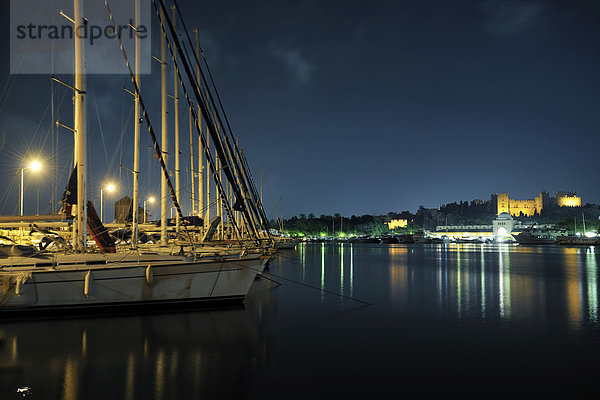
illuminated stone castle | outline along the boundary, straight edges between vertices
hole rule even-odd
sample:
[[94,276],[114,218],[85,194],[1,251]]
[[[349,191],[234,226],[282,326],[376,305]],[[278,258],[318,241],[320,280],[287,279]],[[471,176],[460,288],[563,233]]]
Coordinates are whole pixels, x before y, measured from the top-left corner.
[[560,207],[581,207],[581,197],[577,196],[575,192],[557,192],[556,195],[557,205]]
[[408,221],[407,219],[393,219],[389,222],[386,222],[387,226],[388,224],[388,229],[392,230],[398,228],[402,228],[407,227]]
[[555,198],[549,196],[548,192],[541,192],[538,196],[533,199],[522,200],[510,199],[507,193],[501,193],[497,195],[497,214],[507,213],[513,216],[520,216],[521,214],[528,217],[541,214],[543,208],[555,206],[562,207],[581,207],[581,197],[577,196],[575,192],[556,192]]

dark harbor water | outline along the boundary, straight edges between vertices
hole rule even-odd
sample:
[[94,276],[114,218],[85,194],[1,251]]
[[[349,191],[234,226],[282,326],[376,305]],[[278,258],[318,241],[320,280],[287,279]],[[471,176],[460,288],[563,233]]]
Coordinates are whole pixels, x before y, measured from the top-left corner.
[[30,386],[29,399],[194,399],[243,398],[312,399],[404,397],[411,398],[535,398],[550,395],[573,398],[598,397],[600,384],[600,334],[598,288],[598,249],[581,247],[490,245],[430,245],[308,244],[280,254],[269,263],[273,281],[264,278],[256,280],[244,308],[219,311],[199,311],[154,315],[6,322],[0,325],[0,399],[23,398],[16,388]]

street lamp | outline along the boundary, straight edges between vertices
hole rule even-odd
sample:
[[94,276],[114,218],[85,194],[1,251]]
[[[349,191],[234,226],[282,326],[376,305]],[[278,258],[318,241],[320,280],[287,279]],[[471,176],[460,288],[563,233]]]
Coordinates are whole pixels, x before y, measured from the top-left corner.
[[23,196],[24,188],[24,170],[26,169],[30,169],[33,171],[39,171],[41,168],[41,163],[36,160],[31,162],[28,166],[21,168],[21,175],[20,196],[20,216],[23,216],[23,200],[24,194]]
[[103,221],[103,190],[106,188],[109,192],[113,192],[115,190],[115,186],[112,184],[108,184],[105,188],[101,188],[100,194],[101,200],[100,220],[102,224]]
[[144,210],[143,208],[144,216],[144,223],[147,223],[147,219],[146,204],[147,201],[152,204],[153,203],[155,202],[155,198],[152,196],[145,200],[144,201]]

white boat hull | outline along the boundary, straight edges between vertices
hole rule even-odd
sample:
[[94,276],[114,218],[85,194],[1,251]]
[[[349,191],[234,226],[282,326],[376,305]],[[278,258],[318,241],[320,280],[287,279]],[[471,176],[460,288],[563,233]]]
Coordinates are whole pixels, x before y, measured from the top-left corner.
[[260,271],[264,261],[262,257],[257,258],[220,261],[205,261],[195,262],[182,260],[147,263],[116,263],[97,265],[69,265],[52,268],[2,268],[0,275],[2,286],[0,290],[0,312],[13,311],[61,309],[97,309],[107,307],[112,308],[120,306],[147,306],[160,303],[216,302],[221,301],[243,301],[258,271]]

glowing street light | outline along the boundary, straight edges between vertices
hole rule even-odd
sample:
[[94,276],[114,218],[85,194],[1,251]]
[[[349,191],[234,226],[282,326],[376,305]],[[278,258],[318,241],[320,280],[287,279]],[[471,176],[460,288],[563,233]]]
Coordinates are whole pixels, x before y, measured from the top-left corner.
[[37,171],[41,169],[41,165],[38,161],[34,161],[30,163],[29,168],[30,168],[35,171]]
[[103,221],[103,190],[105,189],[110,192],[112,192],[115,190],[115,186],[112,184],[108,184],[105,188],[103,187],[100,192],[101,202],[100,218],[101,224]]
[[38,171],[41,169],[41,165],[39,161],[35,160],[29,164],[29,165],[22,168],[21,169],[21,175],[20,196],[20,216],[23,216],[23,200],[24,194],[23,196],[24,188],[24,170],[26,169],[30,169],[33,171]]
[[151,196],[146,200],[144,200],[144,205],[143,209],[144,217],[144,223],[147,223],[147,217],[146,206],[146,202],[148,202],[151,204],[155,202],[155,197]]

